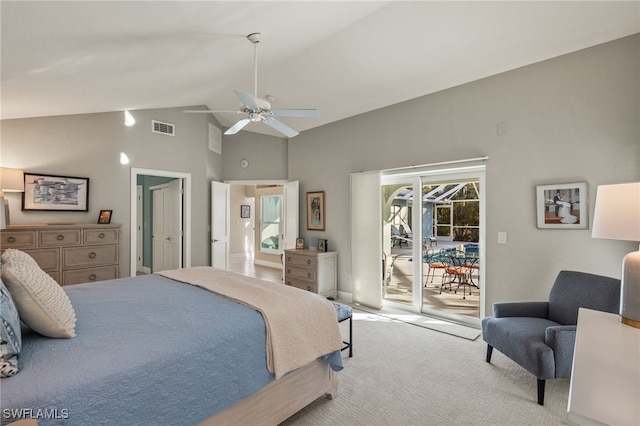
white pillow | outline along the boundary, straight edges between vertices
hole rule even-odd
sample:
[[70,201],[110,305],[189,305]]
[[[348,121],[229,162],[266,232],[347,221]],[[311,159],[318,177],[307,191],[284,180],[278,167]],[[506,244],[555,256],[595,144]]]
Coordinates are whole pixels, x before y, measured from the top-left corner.
[[46,273],[34,262],[16,260],[21,256],[13,253],[5,257],[6,251],[2,258],[3,263],[1,277],[10,293],[17,308],[20,319],[32,329],[38,333],[48,337],[61,338],[75,338],[75,330],[76,316],[70,301],[63,289]]
[[1,259],[3,263],[5,262],[14,261],[28,263],[34,265],[38,265],[34,258],[25,252],[15,249],[8,249],[3,252]]

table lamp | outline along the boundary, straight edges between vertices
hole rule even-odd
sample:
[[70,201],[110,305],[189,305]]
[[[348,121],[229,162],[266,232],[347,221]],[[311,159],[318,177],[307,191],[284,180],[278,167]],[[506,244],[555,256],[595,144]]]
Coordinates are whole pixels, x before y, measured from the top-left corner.
[[22,170],[2,167],[0,169],[0,197],[3,201],[3,216],[1,221],[5,228],[10,224],[9,213],[9,205],[8,200],[4,196],[4,192],[24,192],[24,174]]
[[[640,242],[640,182],[623,184],[605,185],[598,186],[597,191],[592,233],[592,237],[608,239]],[[624,257],[622,265],[620,315],[620,322],[640,329],[640,250],[629,253]]]

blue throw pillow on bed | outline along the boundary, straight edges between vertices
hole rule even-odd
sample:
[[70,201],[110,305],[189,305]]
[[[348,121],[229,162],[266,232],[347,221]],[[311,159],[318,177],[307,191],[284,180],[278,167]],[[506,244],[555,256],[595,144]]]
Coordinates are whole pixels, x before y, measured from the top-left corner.
[[14,375],[18,372],[18,364],[17,357],[21,348],[21,331],[18,313],[11,296],[1,279],[0,280],[0,377],[10,377]]

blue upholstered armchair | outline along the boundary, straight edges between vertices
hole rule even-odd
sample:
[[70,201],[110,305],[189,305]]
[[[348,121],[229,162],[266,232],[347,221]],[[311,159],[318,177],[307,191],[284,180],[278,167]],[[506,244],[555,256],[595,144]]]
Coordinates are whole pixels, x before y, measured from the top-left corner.
[[487,345],[486,361],[490,363],[493,347],[537,377],[538,404],[544,405],[545,379],[570,377],[574,352],[578,307],[614,313],[619,312],[620,294],[620,280],[608,277],[573,271],[560,271],[550,292],[549,302],[513,302],[497,303],[493,305],[494,316],[482,319],[483,338]]

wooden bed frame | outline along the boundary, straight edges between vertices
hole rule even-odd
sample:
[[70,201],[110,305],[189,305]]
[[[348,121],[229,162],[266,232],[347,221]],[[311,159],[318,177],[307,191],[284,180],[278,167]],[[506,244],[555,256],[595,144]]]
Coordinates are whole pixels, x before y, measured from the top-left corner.
[[199,426],[236,425],[244,424],[259,425],[271,425],[275,426],[320,397],[325,396],[330,399],[337,398],[337,380],[334,371],[330,368],[329,364],[321,359],[317,359],[311,363],[287,374],[283,377],[270,383],[257,393],[206,419]]

